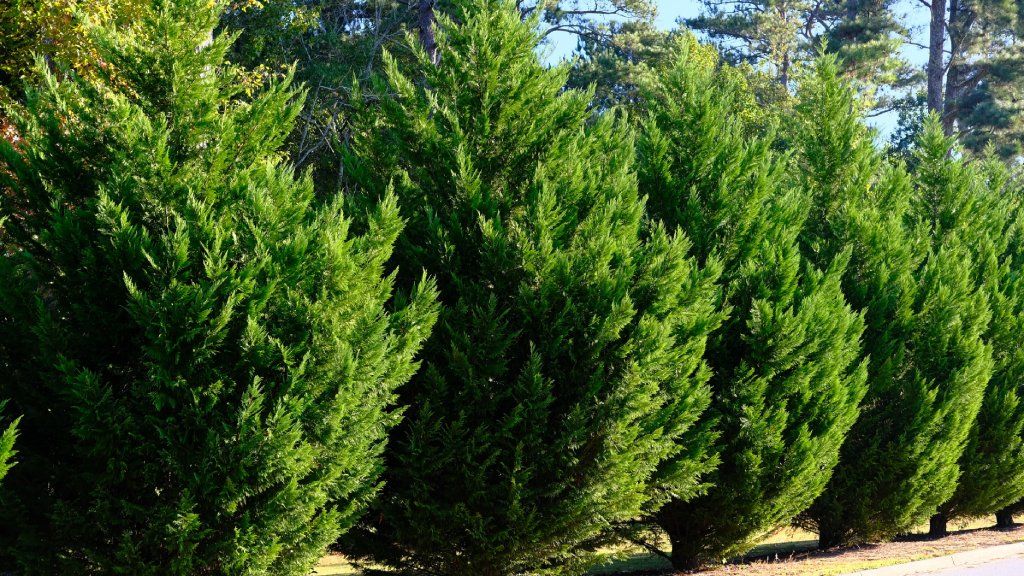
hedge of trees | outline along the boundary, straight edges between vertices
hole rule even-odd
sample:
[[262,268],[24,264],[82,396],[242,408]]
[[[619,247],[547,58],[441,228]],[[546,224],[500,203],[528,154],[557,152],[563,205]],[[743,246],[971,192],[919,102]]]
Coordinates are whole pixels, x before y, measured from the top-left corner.
[[794,523],[818,532],[823,548],[893,538],[927,522],[937,536],[955,519],[991,515],[1007,526],[1024,500],[1024,238],[1020,182],[1001,158],[965,151],[932,116],[909,155],[886,153],[864,121],[865,106],[834,56],[824,55],[800,73],[792,107],[762,107],[755,74],[723,63],[716,51],[684,33],[671,37],[653,61],[629,64],[629,102],[612,108],[591,89],[567,88],[571,64],[549,67],[538,56],[543,26],[511,0],[462,0],[437,15],[429,50],[412,35],[401,53],[383,51],[381,73],[352,85],[346,139],[336,141],[338,180],[322,178],[323,166],[296,172],[288,143],[307,96],[288,71],[263,77],[228,59],[236,36],[217,27],[235,7],[205,0],[135,2],[136,18],[85,20],[91,64],[40,58],[19,84],[6,86],[0,152],[0,374],[0,571],[13,574],[306,575],[330,547],[365,565],[438,576],[580,574],[602,558],[602,547],[631,541],[659,549],[677,568],[698,568],[744,553],[771,531]]

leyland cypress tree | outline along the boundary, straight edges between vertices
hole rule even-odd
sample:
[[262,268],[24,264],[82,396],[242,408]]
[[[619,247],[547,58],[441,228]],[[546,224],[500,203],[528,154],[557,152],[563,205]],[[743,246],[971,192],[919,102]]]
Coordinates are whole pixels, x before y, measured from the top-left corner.
[[767,533],[790,522],[821,493],[837,461],[843,439],[856,418],[865,387],[866,367],[859,348],[864,319],[847,305],[840,287],[847,255],[843,254],[821,272],[803,262],[797,240],[807,214],[805,197],[785,179],[788,158],[773,151],[774,133],[751,134],[741,113],[753,100],[738,72],[692,61],[685,50],[667,71],[649,80],[643,95],[650,114],[643,125],[640,143],[640,190],[650,197],[650,214],[693,238],[698,259],[719,258],[723,264],[723,306],[729,317],[710,337],[707,355],[712,372],[712,404],[707,417],[713,421],[718,436],[714,449],[722,464],[708,479],[708,492],[693,500],[673,499],[654,517],[671,539],[673,564],[681,570],[711,563],[748,550]]
[[993,348],[993,370],[979,414],[972,427],[967,446],[960,459],[960,479],[953,497],[941,506],[930,522],[933,536],[945,535],[947,520],[959,517],[974,517],[992,514],[1024,498],[1024,350],[1024,279],[1021,274],[1021,231],[1018,226],[1019,202],[1006,166],[997,159],[970,163],[953,138],[944,136],[938,122],[933,118],[928,121],[916,151],[920,187],[942,209],[932,226],[943,232],[956,231],[965,238],[976,259],[976,280],[989,299],[992,316],[984,338]]
[[824,56],[801,88],[797,140],[804,184],[813,196],[811,217],[802,240],[804,250],[815,262],[852,246],[852,260],[843,281],[845,293],[855,307],[866,310],[867,328],[864,339],[869,359],[869,387],[860,416],[843,447],[832,481],[805,517],[818,530],[822,547],[889,537],[908,530],[930,516],[953,495],[959,474],[958,463],[991,373],[991,351],[981,338],[991,317],[986,296],[976,281],[976,261],[969,247],[969,234],[957,227],[947,230],[933,223],[954,209],[955,199],[939,197],[937,189],[921,184],[914,186],[903,168],[886,166],[861,119],[851,88],[839,79],[835,60]]
[[[637,194],[632,136],[626,124],[607,115],[588,126],[590,93],[562,89],[569,70],[542,66],[535,53],[539,37],[531,22],[522,23],[512,1],[468,1],[455,19],[440,18],[437,67],[419,46],[413,46],[420,64],[406,74],[386,57],[387,78],[376,83],[380,111],[363,109],[348,162],[350,178],[382,194],[393,180],[407,225],[395,254],[403,270],[424,267],[437,275],[443,309],[437,329],[425,347],[424,366],[402,396],[410,406],[404,425],[393,435],[385,492],[350,551],[393,565],[407,565],[431,574],[480,576],[573,572],[593,557],[580,546],[594,542],[615,523],[635,517],[653,499],[667,493],[692,496],[700,486],[700,474],[709,467],[707,430],[693,426],[709,401],[703,354],[707,334],[718,320],[713,306],[717,264],[702,269],[687,255],[690,245],[683,235],[643,223],[644,203]],[[653,473],[667,457],[672,461],[653,486]]]
[[3,486],[15,504],[5,508],[0,548],[5,563],[20,574],[248,575],[307,575],[329,544],[354,522],[377,490],[387,429],[397,420],[394,389],[415,371],[414,355],[437,315],[431,285],[421,286],[388,313],[393,278],[385,264],[402,223],[392,198],[372,210],[362,235],[351,235],[339,201],[316,204],[308,177],[295,175],[278,152],[301,104],[301,94],[287,82],[271,85],[251,99],[244,96],[223,56],[232,38],[211,35],[223,5],[208,1],[156,0],[129,29],[94,29],[107,72],[94,81],[74,76],[60,82],[39,66],[39,84],[28,89],[25,108],[10,111],[22,140],[15,145],[0,143],[0,206],[6,219],[0,263],[0,381],[21,421],[18,462]]
[[[1024,438],[1024,429],[1020,428],[1024,415],[1024,392],[1020,387],[1024,379],[1024,360],[1019,342],[1024,332],[1024,276],[1020,271],[1024,263],[1024,229],[1020,224],[1024,215],[1024,199],[1019,178],[1011,176],[1006,163],[994,161],[990,155],[987,163],[989,189],[1003,197],[1010,208],[1011,221],[1016,224],[1009,235],[1003,267],[1000,271],[1002,280],[991,297],[993,316],[989,331],[995,363],[995,368],[965,456],[977,451],[988,455],[988,462],[979,458],[985,468],[967,471],[953,500],[961,500],[960,493],[968,491],[969,483],[978,482],[975,511],[995,512],[997,527],[1009,527],[1014,525],[1013,515],[1024,508],[1020,488],[1022,479],[1021,464],[1023,455],[1021,440],[1011,435],[1015,431]],[[981,474],[985,475],[986,481],[974,480]],[[1001,508],[994,508],[1000,502],[1010,502]],[[1018,500],[1011,501],[1011,493],[1016,493]],[[971,463],[962,460],[965,470]]]

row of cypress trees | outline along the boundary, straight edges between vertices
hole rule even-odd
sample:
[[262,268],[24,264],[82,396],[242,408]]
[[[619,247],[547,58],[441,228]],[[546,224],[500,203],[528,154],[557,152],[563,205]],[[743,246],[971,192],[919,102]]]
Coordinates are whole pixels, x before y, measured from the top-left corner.
[[[888,159],[874,144],[834,60],[824,56],[801,82],[794,118],[760,110],[744,76],[685,35],[666,66],[643,74],[636,110],[595,113],[589,92],[564,89],[568,69],[540,64],[536,21],[522,22],[511,0],[465,0],[438,22],[438,59],[412,42],[408,68],[385,54],[384,76],[356,90],[343,194],[316,194],[308,174],[294,174],[280,150],[302,104],[303,92],[287,79],[250,95],[225,55],[233,37],[212,35],[224,5],[200,0],[157,0],[131,28],[93,30],[104,64],[93,78],[52,74],[42,62],[23,104],[7,110],[19,140],[0,143],[0,371],[7,416],[19,415],[16,465],[0,488],[0,567],[26,574],[306,575],[332,542],[356,559],[428,575],[576,574],[601,558],[600,546],[630,538],[655,546],[649,531],[667,534],[673,564],[688,569],[742,553],[771,531],[794,522],[817,530],[825,546],[893,537],[931,518],[936,532],[952,519],[1002,511],[1024,498],[1024,328],[1018,186],[1003,164],[968,158],[933,120],[907,161]],[[14,423],[0,439],[0,472],[7,471]]]

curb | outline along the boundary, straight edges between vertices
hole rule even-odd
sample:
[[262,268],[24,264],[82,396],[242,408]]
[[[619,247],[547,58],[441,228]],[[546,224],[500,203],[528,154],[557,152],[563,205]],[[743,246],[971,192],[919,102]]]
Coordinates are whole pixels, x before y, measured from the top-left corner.
[[945,569],[961,567],[971,567],[981,565],[996,560],[1004,559],[1019,555],[1024,555],[1024,542],[1007,544],[958,553],[951,555],[850,573],[846,576],[912,576],[929,573]]

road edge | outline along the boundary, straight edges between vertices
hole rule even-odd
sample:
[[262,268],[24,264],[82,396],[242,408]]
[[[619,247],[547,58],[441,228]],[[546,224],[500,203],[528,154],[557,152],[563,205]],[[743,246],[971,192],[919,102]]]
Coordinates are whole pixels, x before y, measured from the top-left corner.
[[934,572],[940,570],[959,567],[971,567],[1002,559],[1024,554],[1024,542],[1019,542],[984,548],[933,558],[878,568],[847,573],[846,576],[912,576]]

